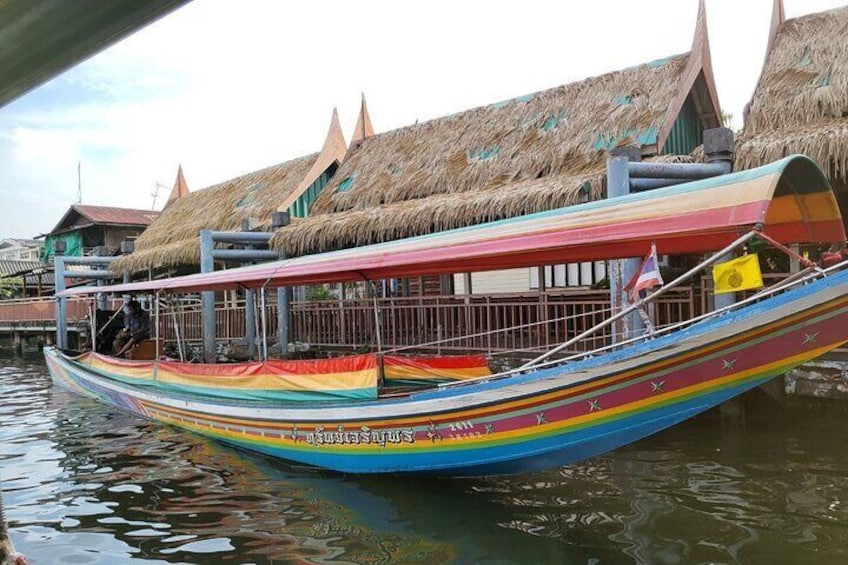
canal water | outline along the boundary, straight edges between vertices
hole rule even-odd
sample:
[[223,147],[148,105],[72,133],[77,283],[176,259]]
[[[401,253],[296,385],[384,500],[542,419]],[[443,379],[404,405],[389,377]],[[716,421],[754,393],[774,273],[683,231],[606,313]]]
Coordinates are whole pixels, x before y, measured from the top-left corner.
[[576,563],[581,564],[632,563],[848,563],[848,416],[842,408],[818,404],[780,408],[763,394],[746,397],[746,417],[722,420],[715,412],[603,457],[554,471],[510,478],[455,480],[396,477],[351,477],[293,467],[219,445],[192,434],[141,419],[52,387],[39,352],[15,358],[9,348],[0,350],[0,472],[12,542],[33,564],[210,563]]

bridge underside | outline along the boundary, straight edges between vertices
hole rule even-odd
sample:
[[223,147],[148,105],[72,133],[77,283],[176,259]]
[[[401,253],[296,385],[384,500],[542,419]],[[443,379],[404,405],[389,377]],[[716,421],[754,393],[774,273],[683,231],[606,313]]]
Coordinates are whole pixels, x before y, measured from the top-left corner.
[[8,103],[71,67],[189,1],[183,0],[0,0],[0,108]]

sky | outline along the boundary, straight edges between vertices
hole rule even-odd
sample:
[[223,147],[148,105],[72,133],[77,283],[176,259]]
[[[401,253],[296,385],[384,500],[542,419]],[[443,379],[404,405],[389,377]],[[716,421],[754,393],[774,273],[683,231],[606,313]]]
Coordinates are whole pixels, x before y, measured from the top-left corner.
[[[352,133],[363,92],[377,133],[688,51],[692,43],[698,0],[594,0],[590,2],[439,0],[417,3],[378,1],[195,0],[0,110],[0,237],[30,237],[50,231],[70,205],[78,201],[77,165],[81,163],[82,203],[161,210],[181,163],[191,191],[321,149],[333,108],[337,107],[346,137]],[[707,0],[708,23],[718,94],[723,111],[733,115],[732,128],[742,128],[742,108],[750,99],[762,66],[773,0]],[[784,0],[788,18],[841,6],[847,0]]]

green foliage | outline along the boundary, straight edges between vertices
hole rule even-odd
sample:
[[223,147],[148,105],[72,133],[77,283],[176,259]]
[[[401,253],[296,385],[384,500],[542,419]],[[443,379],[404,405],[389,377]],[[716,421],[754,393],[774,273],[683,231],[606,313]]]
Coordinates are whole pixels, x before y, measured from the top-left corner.
[[7,277],[5,278],[0,278],[0,299],[8,299],[20,297],[22,292],[22,277]]
[[327,285],[317,285],[308,287],[306,291],[306,300],[327,300],[335,298],[330,292]]

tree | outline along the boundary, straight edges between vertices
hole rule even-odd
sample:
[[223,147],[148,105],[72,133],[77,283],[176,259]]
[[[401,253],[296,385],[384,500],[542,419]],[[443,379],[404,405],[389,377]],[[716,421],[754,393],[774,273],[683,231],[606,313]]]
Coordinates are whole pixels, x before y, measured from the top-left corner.
[[22,293],[22,277],[4,277],[0,279],[0,299],[8,299],[20,297]]

